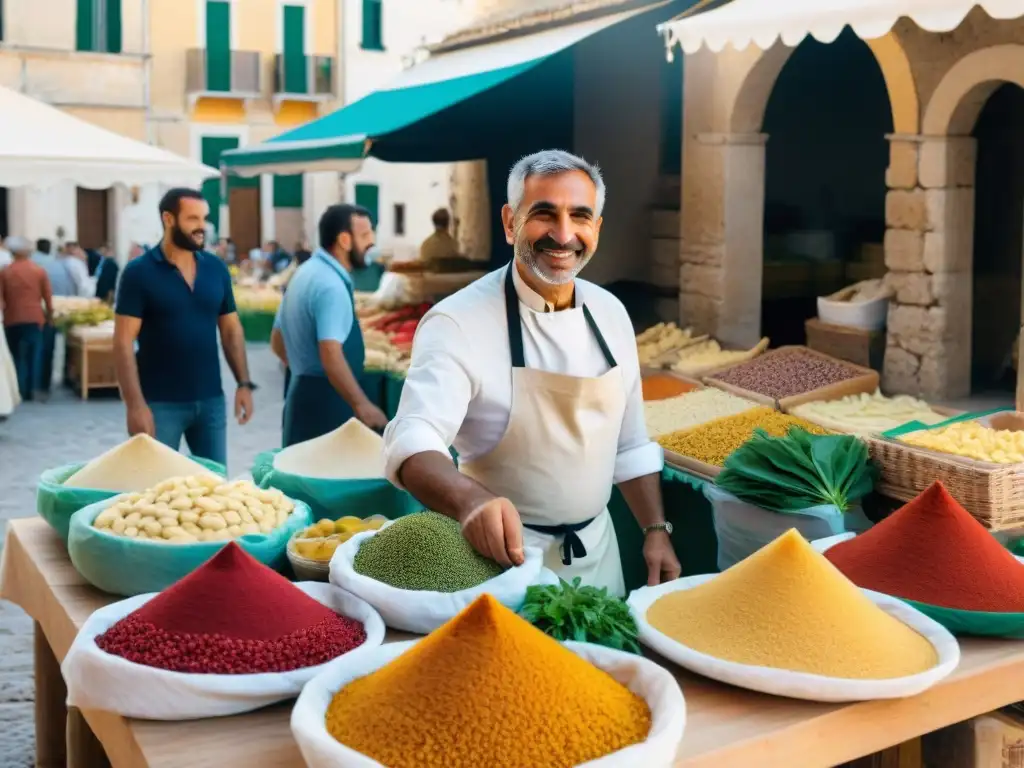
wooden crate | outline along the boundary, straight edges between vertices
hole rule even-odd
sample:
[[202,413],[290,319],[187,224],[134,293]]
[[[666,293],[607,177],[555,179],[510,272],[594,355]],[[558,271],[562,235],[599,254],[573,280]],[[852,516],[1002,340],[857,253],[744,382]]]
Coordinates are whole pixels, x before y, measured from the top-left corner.
[[[921,737],[842,765],[838,768],[925,768],[922,755],[923,750]],[[951,768],[955,766],[960,767],[960,763],[941,763],[941,768]],[[935,765],[927,768],[940,768],[940,765]]]
[[824,323],[818,317],[806,320],[805,326],[807,338],[807,345],[810,349],[859,366],[881,371],[885,352],[886,338],[885,330],[869,331],[861,329]]
[[1024,768],[1024,722],[1015,714],[1003,710],[987,714],[940,730],[923,737],[923,768],[945,768],[950,765],[959,768]]
[[96,389],[109,389],[118,387],[112,340],[108,339],[84,340],[68,334],[66,338],[66,364],[67,378],[72,387],[79,393],[83,400],[87,399],[90,391]]
[[[854,394],[871,393],[877,390],[879,385],[879,372],[844,361],[838,361],[857,370],[859,375],[808,392],[802,393],[777,400],[767,395],[747,390],[720,380],[713,375],[704,378],[705,383],[743,398],[784,411],[803,403],[818,400],[831,400]],[[791,349],[801,349],[813,355],[828,359],[836,360],[830,356],[805,347],[793,346],[783,346],[765,353],[768,355]],[[725,372],[719,370],[715,375]]]

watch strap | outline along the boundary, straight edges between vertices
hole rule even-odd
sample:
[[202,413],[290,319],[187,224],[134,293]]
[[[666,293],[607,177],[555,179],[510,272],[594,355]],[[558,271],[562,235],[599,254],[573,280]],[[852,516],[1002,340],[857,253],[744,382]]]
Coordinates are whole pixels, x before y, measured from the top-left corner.
[[645,536],[652,532],[659,531],[663,531],[670,535],[672,534],[673,528],[672,524],[668,522],[660,522],[644,527],[643,532]]

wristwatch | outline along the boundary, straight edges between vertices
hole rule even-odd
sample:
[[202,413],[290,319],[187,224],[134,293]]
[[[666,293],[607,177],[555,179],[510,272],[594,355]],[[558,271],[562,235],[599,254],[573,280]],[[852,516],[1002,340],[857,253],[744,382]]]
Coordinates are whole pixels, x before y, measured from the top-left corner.
[[643,532],[645,536],[652,532],[662,530],[671,536],[674,529],[672,524],[669,522],[660,522],[644,527]]
[[254,391],[258,388],[256,384],[250,381],[246,380],[247,381],[239,381],[236,386],[240,389],[249,389],[250,391]]

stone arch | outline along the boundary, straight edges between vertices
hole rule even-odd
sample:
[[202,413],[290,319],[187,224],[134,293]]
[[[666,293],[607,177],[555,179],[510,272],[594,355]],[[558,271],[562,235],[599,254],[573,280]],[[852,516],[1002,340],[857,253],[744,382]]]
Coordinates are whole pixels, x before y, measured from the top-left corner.
[[1013,83],[1024,88],[1024,45],[1007,44],[980,49],[965,56],[952,66],[942,79],[931,97],[925,110],[921,133],[927,136],[940,136],[947,135],[962,136],[970,134],[984,105],[995,90],[1004,83]]
[[[879,65],[887,87],[895,134],[918,134],[920,109],[918,96],[908,56],[894,33],[890,31],[883,37],[865,41]],[[795,48],[786,46],[779,42],[763,52],[752,65],[736,93],[730,120],[731,133],[748,134],[760,132],[768,102],[778,77]]]

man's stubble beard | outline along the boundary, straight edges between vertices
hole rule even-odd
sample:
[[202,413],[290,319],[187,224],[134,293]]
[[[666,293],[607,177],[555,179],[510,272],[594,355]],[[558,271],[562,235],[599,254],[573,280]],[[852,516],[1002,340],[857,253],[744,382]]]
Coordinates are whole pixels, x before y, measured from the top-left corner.
[[514,229],[514,256],[530,269],[533,274],[547,284],[559,286],[571,283],[583,268],[587,265],[595,252],[585,252],[578,256],[576,263],[570,271],[564,274],[552,275],[547,270],[525,235],[525,218],[518,220]]

